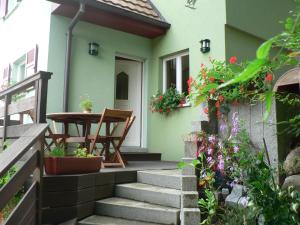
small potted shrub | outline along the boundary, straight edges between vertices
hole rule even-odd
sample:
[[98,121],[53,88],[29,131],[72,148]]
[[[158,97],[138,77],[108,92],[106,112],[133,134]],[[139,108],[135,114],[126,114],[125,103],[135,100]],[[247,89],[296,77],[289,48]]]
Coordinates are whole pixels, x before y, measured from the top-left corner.
[[80,106],[82,109],[84,113],[91,113],[93,105],[93,104],[90,98],[88,97],[90,96],[83,96],[85,97],[81,97]]
[[64,146],[57,146],[53,149],[52,149],[44,159],[45,163],[45,169],[46,173],[50,175],[69,174],[91,173],[100,171],[102,161],[102,157],[93,155],[87,153],[87,149],[79,146],[77,148],[74,152],[74,155],[70,156],[66,156],[65,153]]

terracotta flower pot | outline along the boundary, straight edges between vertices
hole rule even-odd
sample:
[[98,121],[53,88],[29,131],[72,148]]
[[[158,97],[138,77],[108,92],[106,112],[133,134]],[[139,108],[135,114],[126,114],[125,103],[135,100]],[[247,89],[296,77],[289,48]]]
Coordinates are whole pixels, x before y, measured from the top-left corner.
[[45,157],[44,159],[45,169],[46,173],[50,175],[69,174],[75,174],[88,173],[99,172],[101,167],[102,159],[102,157],[98,156],[96,157],[81,158],[77,157]]

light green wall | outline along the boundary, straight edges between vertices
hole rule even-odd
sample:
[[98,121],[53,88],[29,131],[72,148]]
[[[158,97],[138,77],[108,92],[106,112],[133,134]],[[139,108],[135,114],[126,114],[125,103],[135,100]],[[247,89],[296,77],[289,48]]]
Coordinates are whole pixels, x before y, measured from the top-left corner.
[[[93,110],[100,113],[106,107],[113,107],[114,101],[114,83],[115,57],[117,53],[121,53],[127,55],[145,59],[145,67],[148,68],[148,64],[151,57],[151,42],[149,39],[110,29],[83,22],[81,22],[75,26],[73,34],[72,56],[71,63],[69,107],[69,111],[80,111],[79,104],[80,96],[88,94],[94,102]],[[63,91],[64,62],[65,58],[66,35],[65,34],[70,21],[69,19],[59,16],[52,16],[51,21],[51,28],[49,58],[49,65],[48,70],[55,73],[51,80],[49,86],[49,97],[48,112],[62,111]],[[100,46],[100,53],[98,57],[88,55],[88,42],[97,42]],[[148,71],[146,68],[145,79],[148,75]]]
[[279,21],[283,21],[287,16],[289,11],[295,8],[295,0],[226,0],[226,23],[229,25],[263,39],[266,39],[282,31],[282,25],[279,24]]
[[[225,53],[224,49],[225,43],[225,34],[224,30],[225,16],[225,2],[217,0],[197,0],[196,9],[191,9],[184,6],[186,1],[180,0],[165,1],[159,0],[153,0],[153,2],[165,18],[171,25],[171,27],[167,34],[153,41],[153,63],[151,67],[151,75],[149,78],[149,96],[154,95],[161,86],[162,77],[161,62],[161,57],[189,48],[190,60],[190,76],[196,76],[199,72],[201,63],[208,63],[209,57],[221,59],[225,59]],[[208,120],[203,113],[201,107],[189,107],[180,110],[167,116],[163,116],[155,113],[153,114],[149,113],[148,130],[148,147],[150,152],[161,152],[163,160],[174,160],[179,161],[183,155],[184,145],[182,136],[191,131],[191,121]],[[199,40],[209,38],[211,41],[211,52],[207,54],[201,54]]]

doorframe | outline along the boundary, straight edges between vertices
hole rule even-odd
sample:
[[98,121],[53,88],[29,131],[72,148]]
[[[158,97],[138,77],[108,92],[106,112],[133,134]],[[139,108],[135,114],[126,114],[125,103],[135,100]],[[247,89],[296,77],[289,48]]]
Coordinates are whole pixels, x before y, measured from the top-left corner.
[[114,68],[114,104],[115,106],[116,93],[116,89],[115,91],[116,85],[116,73],[115,69],[116,63],[116,57],[120,57],[125,58],[136,61],[141,63],[142,70],[141,71],[141,106],[140,110],[141,114],[140,127],[140,147],[143,148],[147,148],[147,120],[148,116],[147,103],[147,81],[146,71],[145,69],[146,63],[146,59],[141,57],[129,55],[127,54],[116,52],[114,58],[114,63],[115,61]]

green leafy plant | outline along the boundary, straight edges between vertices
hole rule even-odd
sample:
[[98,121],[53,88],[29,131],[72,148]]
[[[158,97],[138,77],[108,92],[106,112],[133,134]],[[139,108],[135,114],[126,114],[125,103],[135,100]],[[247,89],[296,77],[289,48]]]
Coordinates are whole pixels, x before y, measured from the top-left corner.
[[83,110],[90,111],[92,110],[93,105],[92,101],[88,95],[84,95],[86,96],[81,96],[80,99],[81,99],[80,102],[80,106]]
[[94,155],[93,154],[89,154],[87,148],[84,148],[80,147],[80,146],[79,144],[74,152],[75,157],[82,158],[87,158],[94,157]]
[[185,95],[178,92],[175,87],[169,87],[171,88],[167,89],[165,93],[163,94],[160,92],[159,91],[156,95],[152,96],[150,104],[151,110],[152,112],[156,112],[163,113],[167,114],[180,108],[185,104]]
[[65,155],[64,145],[57,145],[59,146],[55,146],[49,153],[49,156],[52,157],[64,157]]

